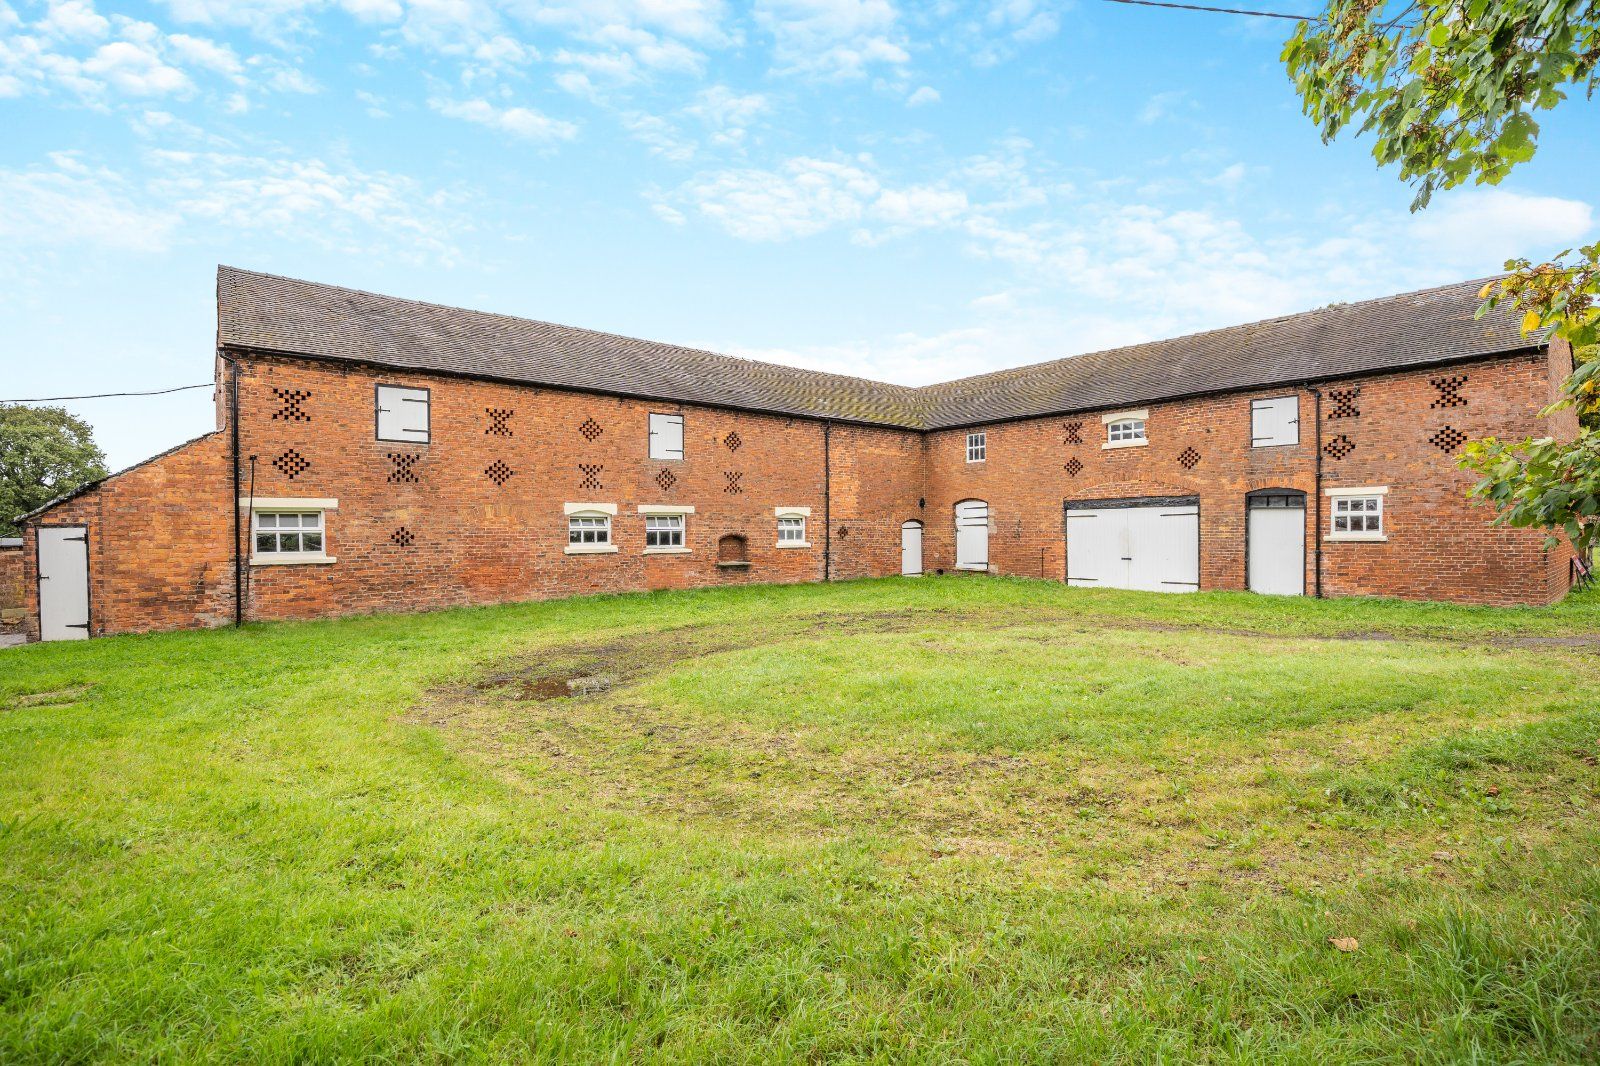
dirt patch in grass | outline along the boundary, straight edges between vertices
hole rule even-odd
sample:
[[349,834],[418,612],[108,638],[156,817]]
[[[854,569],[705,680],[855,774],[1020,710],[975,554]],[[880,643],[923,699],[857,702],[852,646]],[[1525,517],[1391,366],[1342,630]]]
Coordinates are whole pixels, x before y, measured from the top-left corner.
[[14,695],[0,702],[0,709],[7,710],[46,706],[63,706],[73,704],[92,691],[95,686],[91,684],[81,684],[37,692]]

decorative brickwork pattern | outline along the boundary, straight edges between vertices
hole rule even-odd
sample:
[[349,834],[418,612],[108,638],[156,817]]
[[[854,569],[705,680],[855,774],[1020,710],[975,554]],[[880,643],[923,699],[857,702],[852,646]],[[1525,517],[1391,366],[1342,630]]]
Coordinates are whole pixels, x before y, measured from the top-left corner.
[[742,439],[737,431],[730,431],[724,439],[723,442],[730,451],[737,451],[742,443]]
[[1323,448],[1324,454],[1335,459],[1343,459],[1355,450],[1355,444],[1348,435],[1338,434],[1326,442]]
[[405,526],[400,526],[391,534],[390,539],[395,545],[404,548],[410,547],[414,542],[415,538],[413,533]]
[[502,486],[515,474],[514,470],[501,460],[496,460],[484,470],[485,475],[498,487]]
[[1083,463],[1076,457],[1071,457],[1064,465],[1064,469],[1070,477],[1076,477],[1083,471]]
[[1360,417],[1359,402],[1361,390],[1359,386],[1349,388],[1331,390],[1326,394],[1331,405],[1326,416],[1329,420]]
[[416,454],[408,453],[392,453],[386,453],[392,465],[387,480],[392,483],[418,483],[420,479],[415,469],[417,463],[420,457]]
[[485,408],[489,423],[485,430],[485,435],[504,437],[511,437],[515,434],[509,423],[515,412],[511,409],[495,408]]
[[1192,447],[1187,447],[1178,455],[1178,461],[1181,466],[1187,470],[1192,470],[1202,459],[1201,453]]
[[1468,439],[1466,434],[1450,426],[1446,425],[1432,435],[1429,439],[1440,451],[1452,455],[1456,453],[1464,442]]
[[1430,408],[1436,409],[1463,406],[1467,404],[1466,398],[1459,393],[1461,388],[1467,381],[1469,377],[1465,374],[1430,379],[1430,383],[1439,393],[1438,397],[1430,404]]
[[580,476],[579,489],[597,490],[603,488],[601,477],[604,468],[602,464],[589,464],[579,463]]
[[671,490],[678,480],[675,474],[669,470],[662,470],[655,478],[656,483],[663,491],[667,491]]
[[1084,423],[1081,421],[1073,421],[1065,424],[1064,428],[1065,432],[1065,443],[1069,444],[1080,445],[1084,443],[1082,433]]
[[601,436],[604,431],[602,426],[591,417],[586,419],[578,426],[578,432],[587,440],[591,442]]
[[289,449],[274,459],[273,465],[290,480],[294,480],[311,467],[310,461],[294,449]]
[[744,490],[741,484],[743,473],[738,471],[724,471],[725,484],[724,492],[728,494],[742,494]]
[[273,388],[273,394],[280,402],[281,406],[272,416],[272,420],[310,422],[310,416],[301,405],[312,395],[308,390]]

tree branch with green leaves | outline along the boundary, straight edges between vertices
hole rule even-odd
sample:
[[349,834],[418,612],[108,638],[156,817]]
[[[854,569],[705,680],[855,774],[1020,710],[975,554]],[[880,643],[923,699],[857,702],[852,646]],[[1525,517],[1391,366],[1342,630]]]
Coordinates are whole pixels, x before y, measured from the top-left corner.
[[[1600,0],[1333,0],[1319,20],[1301,22],[1281,54],[1307,113],[1328,143],[1353,127],[1357,136],[1372,134],[1374,157],[1380,166],[1398,166],[1400,177],[1415,187],[1412,211],[1424,209],[1435,192],[1467,184],[1495,184],[1536,153],[1540,127],[1534,115],[1563,105],[1576,90],[1589,100],[1600,83]],[[1561,397],[1545,414],[1572,406],[1580,418],[1576,440],[1477,441],[1467,445],[1460,463],[1481,476],[1470,494],[1496,508],[1496,522],[1568,536],[1583,561],[1592,561],[1600,534],[1600,360],[1595,353],[1600,340],[1600,247],[1599,243],[1563,253],[1540,265],[1518,258],[1506,263],[1507,276],[1485,286],[1479,316],[1502,306],[1519,311],[1524,334],[1565,339],[1575,352],[1575,371],[1561,386]]]

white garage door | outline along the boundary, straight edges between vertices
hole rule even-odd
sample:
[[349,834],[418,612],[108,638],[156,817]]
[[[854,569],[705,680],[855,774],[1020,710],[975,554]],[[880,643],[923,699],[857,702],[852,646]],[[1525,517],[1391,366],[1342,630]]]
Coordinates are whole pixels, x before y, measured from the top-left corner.
[[1171,592],[1193,591],[1199,588],[1199,542],[1198,501],[1193,496],[1167,499],[1084,501],[1067,505],[1067,572],[1069,585]]

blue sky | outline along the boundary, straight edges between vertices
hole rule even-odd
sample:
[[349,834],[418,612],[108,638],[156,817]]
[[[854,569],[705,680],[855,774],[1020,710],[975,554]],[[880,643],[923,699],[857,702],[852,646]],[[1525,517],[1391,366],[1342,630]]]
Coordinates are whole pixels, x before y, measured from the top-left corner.
[[[209,380],[218,262],[914,384],[1487,274],[1510,255],[1546,256],[1598,232],[1600,108],[1579,102],[1545,120],[1539,156],[1499,188],[1456,191],[1409,215],[1410,189],[1373,165],[1364,141],[1322,146],[1276,60],[1290,22],[1085,2],[897,3],[892,0],[322,0],[167,0],[130,4],[0,1],[0,399],[161,387]],[[159,399],[85,401],[67,405],[92,421],[114,464],[127,464],[211,427],[209,395],[202,390]],[[1280,0],[1275,10],[1310,11],[1304,0]]]

